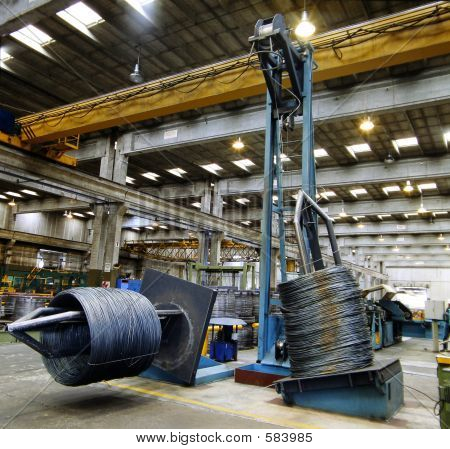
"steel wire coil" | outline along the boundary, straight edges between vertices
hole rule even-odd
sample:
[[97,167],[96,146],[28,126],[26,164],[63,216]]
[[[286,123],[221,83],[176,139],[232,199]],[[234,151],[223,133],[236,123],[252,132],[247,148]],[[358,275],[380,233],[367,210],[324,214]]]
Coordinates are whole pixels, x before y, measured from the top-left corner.
[[28,314],[37,308],[42,307],[51,300],[51,297],[36,296],[29,294],[31,295],[22,295],[14,296],[14,309],[11,315],[12,315],[11,320],[14,321]]
[[161,326],[156,310],[147,298],[136,292],[126,290],[97,288],[75,288],[59,293],[52,301],[50,306],[63,308],[69,310],[83,311],[87,322],[62,323],[41,331],[41,342],[58,356],[51,358],[42,357],[48,371],[57,382],[69,386],[76,386],[106,380],[137,375],[150,366],[159,349],[161,337]]
[[373,361],[370,333],[365,313],[365,308],[360,289],[350,271],[343,266],[336,266],[303,275],[296,279],[280,284],[279,288],[282,305],[281,309],[285,319],[285,330],[292,375],[296,377],[309,377],[340,373],[369,366]]

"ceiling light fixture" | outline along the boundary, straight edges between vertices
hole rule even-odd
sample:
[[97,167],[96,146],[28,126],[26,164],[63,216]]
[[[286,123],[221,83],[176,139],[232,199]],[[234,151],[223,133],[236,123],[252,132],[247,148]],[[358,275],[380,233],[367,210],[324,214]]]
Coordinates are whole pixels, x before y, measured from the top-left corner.
[[36,192],[31,190],[26,189],[22,189],[24,190],[21,190],[21,192],[32,196],[39,196]]
[[406,193],[410,193],[414,191],[414,187],[412,186],[410,181],[408,180],[407,179],[406,184],[403,189],[404,192]]
[[71,211],[69,209],[68,215],[67,213],[67,218],[70,219],[74,218],[73,217],[73,215]]
[[243,149],[245,146],[245,145],[242,141],[240,137],[235,141],[233,142],[232,147],[233,149],[238,150],[238,151]]
[[168,169],[167,171],[173,175],[177,176],[178,177],[182,178],[182,175],[187,173],[186,171],[180,168],[174,168],[172,169]]
[[298,39],[304,41],[306,40],[314,34],[316,28],[315,26],[309,19],[308,13],[305,9],[302,13],[301,19],[299,23],[295,29],[295,33]]
[[153,172],[146,172],[141,175],[147,178],[153,181],[157,181],[157,178],[161,176],[160,175]]
[[398,192],[401,190],[399,186],[397,185],[393,185],[391,186],[387,186],[382,188],[383,192],[388,196],[389,196],[389,193]]
[[424,206],[422,194],[421,195],[421,201],[420,206],[417,211],[418,214],[423,214],[427,212],[426,208]]
[[144,79],[143,74],[141,71],[140,66],[140,62],[141,48],[139,45],[138,50],[138,55],[137,62],[135,66],[134,70],[129,76],[130,81],[136,84],[140,84],[143,83]]
[[134,184],[135,179],[128,176],[126,176],[126,183],[130,184]]
[[5,192],[5,194],[11,196],[19,198],[23,197],[22,196],[22,195],[18,193],[10,191],[6,191],[8,192]]
[[57,16],[79,31],[92,39],[96,40],[95,36],[91,32],[89,28],[94,26],[100,23],[104,22],[104,19],[92,9],[80,1],[69,7],[64,10],[57,12]]
[[16,206],[16,204],[14,198],[12,200],[8,202],[8,205],[12,207]]
[[200,165],[200,167],[209,172],[215,175],[217,175],[217,172],[224,169],[222,167],[215,163],[210,163],[212,164]]
[[445,238],[442,233],[436,238],[441,241],[444,240],[445,240]]
[[448,245],[446,245],[445,249],[446,251],[450,251],[450,246]]
[[236,161],[232,161],[233,164],[246,171],[248,171],[248,167],[254,166],[255,164],[249,159],[243,159]]
[[369,116],[362,121],[359,127],[361,131],[367,132],[371,131],[374,127],[374,123],[372,121]]
[[384,163],[388,165],[389,165],[395,162],[395,159],[390,152],[389,152],[384,160]]
[[344,203],[342,200],[342,204],[341,213],[340,211],[339,216],[343,218],[348,216],[347,215],[347,214],[344,209]]
[[379,238],[378,236],[378,241],[383,242],[385,240],[383,236],[383,235],[380,234]]
[[399,252],[399,247],[396,245],[392,250],[392,251],[397,252]]
[[320,149],[314,149],[314,157],[317,158],[327,157],[329,156],[328,152],[324,149],[322,148],[318,148]]

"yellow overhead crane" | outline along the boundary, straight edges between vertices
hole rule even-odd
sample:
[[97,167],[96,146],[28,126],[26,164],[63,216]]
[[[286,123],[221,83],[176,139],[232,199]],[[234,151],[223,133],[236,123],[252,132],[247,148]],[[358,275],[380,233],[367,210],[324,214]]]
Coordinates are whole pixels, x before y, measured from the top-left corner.
[[[140,85],[46,111],[25,116],[18,120],[22,130],[20,137],[0,135],[0,141],[31,151],[37,147],[46,156],[70,165],[75,165],[75,159],[66,152],[78,148],[78,135],[116,126],[123,125],[240,99],[264,94],[267,88],[261,71],[257,69],[257,54],[251,54],[148,82]],[[450,1],[442,1],[322,34],[312,38],[311,42],[315,49],[315,60],[318,66],[313,75],[316,82],[384,68],[450,53]]]

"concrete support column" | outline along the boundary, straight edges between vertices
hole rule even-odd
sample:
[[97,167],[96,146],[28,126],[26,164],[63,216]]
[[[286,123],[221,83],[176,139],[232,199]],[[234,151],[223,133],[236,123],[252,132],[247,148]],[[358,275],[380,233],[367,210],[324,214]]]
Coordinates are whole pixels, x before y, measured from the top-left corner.
[[115,139],[112,135],[105,137],[97,139],[96,145],[98,153],[105,155],[101,157],[100,164],[100,169],[99,176],[106,179],[111,180],[113,175],[114,166],[115,146]]
[[104,281],[110,281],[111,288],[115,286],[115,282],[119,271],[117,265],[118,265],[121,243],[121,239],[123,216],[125,215],[127,208],[124,203],[110,205],[109,211],[107,210],[106,242],[105,246],[104,265]]
[[120,184],[124,185],[126,184],[126,180],[128,165],[128,155],[124,153],[131,150],[133,142],[133,138],[132,134],[126,134],[121,136],[117,140],[117,144],[115,149],[114,166],[113,175],[112,180]]
[[199,232],[197,233],[197,237],[199,244],[198,251],[198,255],[197,262],[203,265],[206,265],[208,261],[208,236],[206,232]]
[[209,260],[211,265],[218,265],[220,264],[221,254],[221,245],[222,241],[224,238],[224,233],[222,232],[212,232],[211,236],[210,253],[210,260]]
[[204,187],[204,191],[203,195],[201,199],[201,211],[207,213],[211,213],[212,205],[212,193],[210,183],[209,181],[206,181]]
[[220,192],[219,185],[220,187],[220,182],[216,182],[214,186],[213,195],[213,207],[212,214],[216,216],[221,218],[223,215],[223,198]]
[[[124,135],[117,138],[113,133],[112,135],[98,140],[96,145],[105,148],[104,155],[101,159],[100,170],[99,176],[106,179],[111,180],[120,184],[125,185],[126,183],[127,170],[128,166],[128,156],[124,152],[131,148],[132,142],[132,135]],[[103,152],[103,148],[99,148],[99,152]]]
[[120,245],[120,241],[123,217],[127,209],[124,204],[108,204],[106,205],[96,205],[94,209],[95,215],[93,222],[93,232],[88,279],[88,285],[93,286],[97,286],[101,285],[102,281],[109,281],[112,288],[114,286],[118,271],[117,264],[119,259]]

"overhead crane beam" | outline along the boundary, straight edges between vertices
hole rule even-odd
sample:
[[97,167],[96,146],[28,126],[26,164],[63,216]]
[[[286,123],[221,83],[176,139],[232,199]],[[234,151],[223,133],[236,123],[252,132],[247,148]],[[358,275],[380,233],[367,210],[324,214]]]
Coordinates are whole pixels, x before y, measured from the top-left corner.
[[[138,86],[58,108],[42,113],[33,114],[19,119],[24,129],[23,140],[35,143],[47,142],[61,137],[86,133],[115,126],[123,125],[240,99],[265,94],[266,85],[260,71],[254,68],[253,63],[257,63],[257,57],[247,55],[241,57],[160,79]],[[340,77],[347,76],[450,53],[450,2],[438,2],[433,4],[323,34],[312,39],[312,44],[316,47],[315,58],[319,68],[314,71],[314,83]],[[380,34],[379,30],[389,30]],[[361,34],[365,30],[370,34]]]

